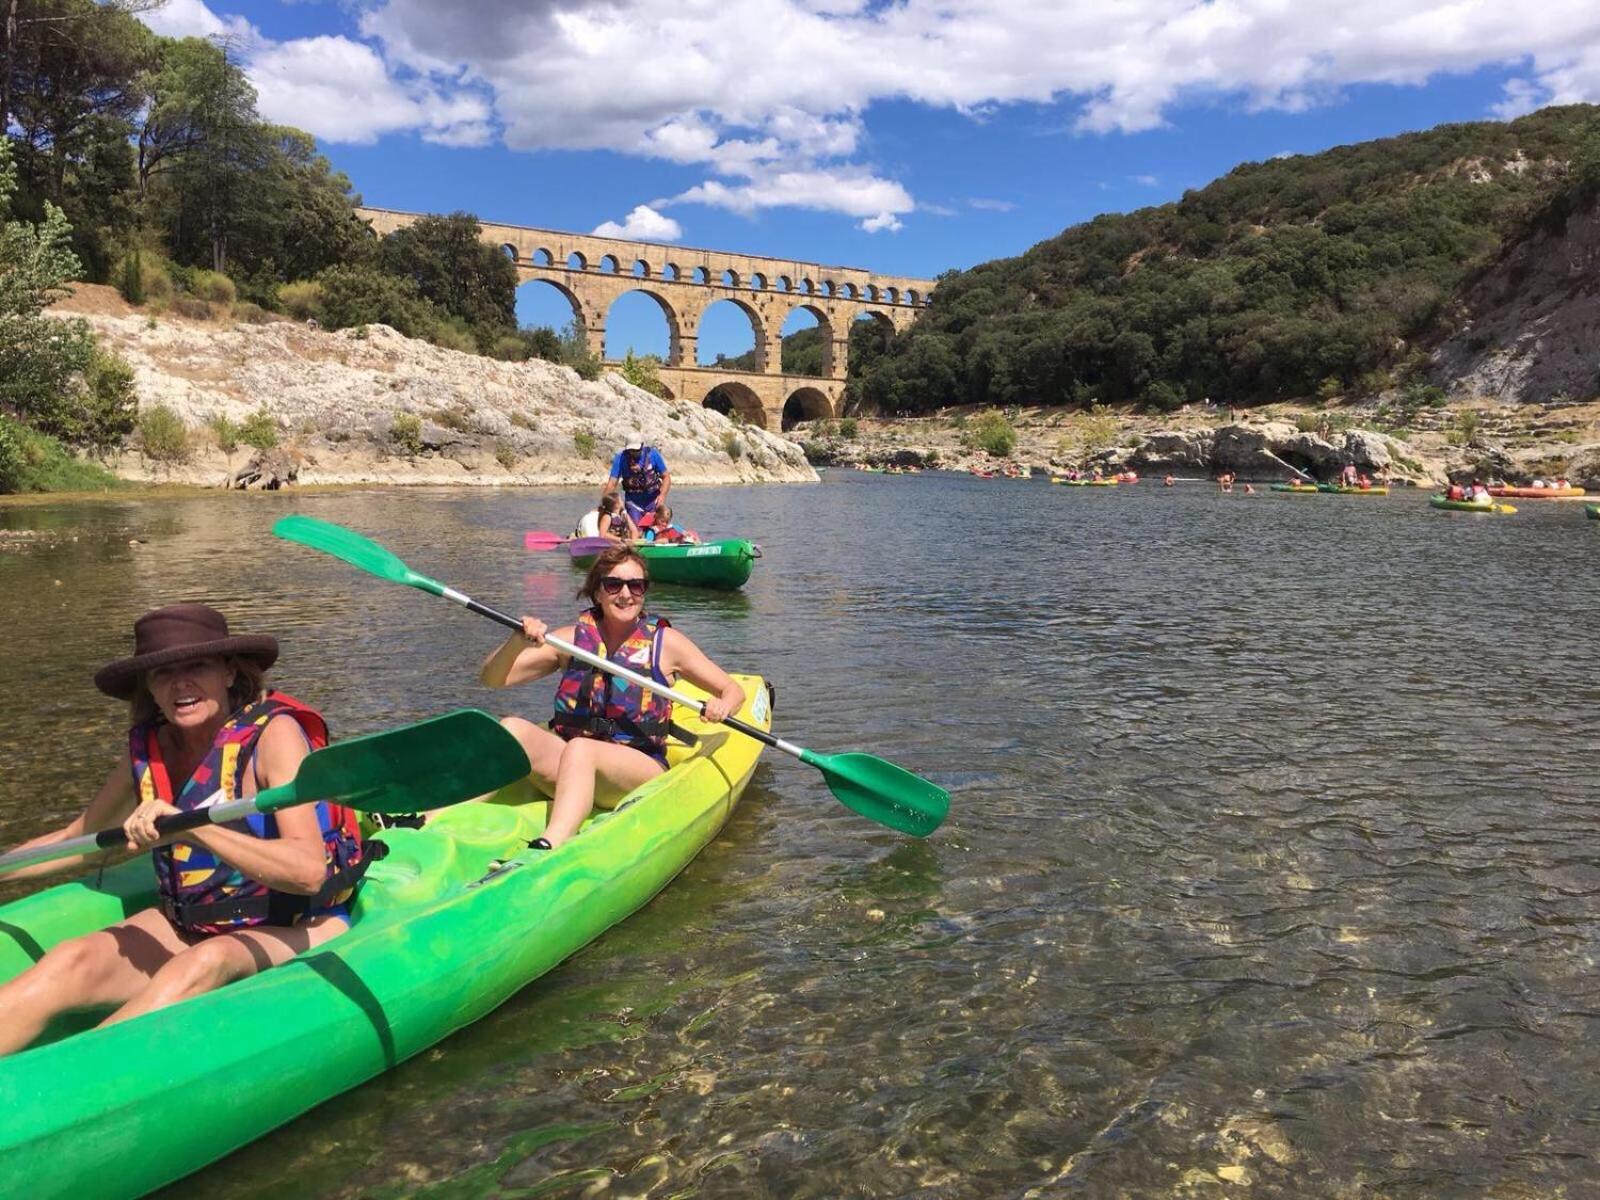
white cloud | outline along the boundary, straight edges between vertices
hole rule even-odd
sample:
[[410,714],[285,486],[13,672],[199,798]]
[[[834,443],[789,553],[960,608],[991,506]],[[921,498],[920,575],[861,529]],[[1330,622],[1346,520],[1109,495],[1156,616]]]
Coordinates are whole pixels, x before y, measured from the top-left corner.
[[[747,211],[797,202],[785,179],[865,180],[899,190],[893,202],[864,212],[847,187],[832,186],[810,204],[886,229],[915,207],[905,189],[871,164],[870,118],[875,104],[891,101],[946,108],[983,121],[1007,104],[1031,103],[1067,106],[1074,129],[1094,135],[1162,127],[1179,104],[1220,101],[1255,109],[1298,111],[1333,100],[1355,84],[1419,85],[1437,74],[1501,67],[1514,75],[1496,112],[1508,117],[1545,103],[1600,99],[1600,5],[1591,0],[1552,0],[1520,6],[1481,0],[1347,0],[1337,5],[1268,0],[902,0],[739,0],[478,0],[465,20],[460,7],[431,0],[363,0],[355,36],[266,45],[246,58],[276,114],[331,139],[365,140],[402,128],[448,144],[478,144],[496,134],[514,149],[603,149],[705,168],[710,176],[695,198]],[[249,27],[194,0],[173,0],[149,18],[153,27],[211,34]]]
[[1147,187],[1157,186],[1160,183],[1158,177],[1152,174],[1137,174],[1128,177],[1131,181]]
[[909,193],[897,182],[879,177],[860,167],[812,168],[766,171],[743,182],[731,184],[711,179],[668,200],[666,204],[699,203],[750,215],[767,208],[794,207],[836,212],[859,219],[858,226],[868,232],[901,229],[900,215],[911,212],[916,206]]
[[639,205],[632,209],[622,223],[610,221],[604,222],[593,230],[594,236],[621,238],[657,242],[675,242],[682,238],[682,229],[678,222],[647,205]]
[[220,18],[201,0],[167,0],[162,6],[142,15],[140,19],[155,32],[163,36],[178,38],[191,37],[221,37],[254,39],[254,29],[241,17]]
[[1015,203],[1007,200],[977,197],[968,199],[967,204],[973,209],[981,211],[990,211],[1004,213],[1011,212],[1017,207]]

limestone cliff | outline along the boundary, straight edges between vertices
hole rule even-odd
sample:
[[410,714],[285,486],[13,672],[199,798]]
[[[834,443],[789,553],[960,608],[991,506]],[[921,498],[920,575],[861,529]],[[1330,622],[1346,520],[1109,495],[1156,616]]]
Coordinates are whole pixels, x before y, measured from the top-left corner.
[[1593,399],[1600,390],[1600,197],[1595,197],[1536,227],[1506,246],[1499,257],[1462,295],[1459,327],[1434,353],[1436,376],[1455,397],[1485,397],[1505,402],[1560,405]]
[[659,399],[610,373],[588,383],[567,368],[540,361],[510,363],[435,347],[380,325],[328,333],[284,320],[260,325],[193,321],[131,309],[108,288],[82,287],[55,310],[86,318],[101,339],[133,365],[141,406],[169,406],[190,427],[193,449],[187,462],[159,465],[132,449],[111,464],[125,477],[220,485],[257,456],[245,446],[225,454],[218,446],[211,424],[219,415],[237,423],[264,409],[280,428],[280,446],[262,458],[266,476],[292,475],[298,483],[481,484],[596,484],[603,480],[613,452],[636,438],[660,448],[679,484],[817,480],[799,445],[766,430],[742,424],[694,403]]

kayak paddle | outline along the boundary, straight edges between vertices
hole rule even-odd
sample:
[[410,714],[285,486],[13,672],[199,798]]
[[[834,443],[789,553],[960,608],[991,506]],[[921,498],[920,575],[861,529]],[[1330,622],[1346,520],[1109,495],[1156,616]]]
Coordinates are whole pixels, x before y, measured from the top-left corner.
[[555,550],[571,539],[562,536],[552,531],[533,530],[525,532],[523,546],[524,550],[529,552]]
[[[531,769],[520,743],[490,715],[478,710],[463,710],[396,729],[341,741],[307,754],[293,780],[254,795],[157,819],[157,830],[166,835],[323,800],[367,813],[399,814],[440,807],[494,791],[527,775]],[[0,875],[27,866],[127,845],[121,826],[103,831],[0,855]]]
[[[948,812],[949,794],[926,780],[887,761],[862,753],[821,755],[778,738],[731,715],[723,723],[744,734],[796,758],[821,771],[833,795],[848,808],[887,827],[919,837],[933,833]],[[300,515],[282,517],[272,528],[275,535],[337,557],[375,576],[448,599],[516,631],[522,629],[522,622],[414,571],[388,549],[340,525]],[[700,713],[703,703],[607,660],[548,636],[545,640],[560,652],[656,692]]]

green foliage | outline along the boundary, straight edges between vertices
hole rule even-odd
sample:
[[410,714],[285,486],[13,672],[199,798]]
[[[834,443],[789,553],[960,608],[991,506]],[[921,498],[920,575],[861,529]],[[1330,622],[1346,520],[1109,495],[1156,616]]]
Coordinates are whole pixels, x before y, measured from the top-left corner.
[[496,460],[502,468],[509,470],[513,468],[518,460],[518,456],[514,447],[509,443],[503,440],[496,441],[495,454]]
[[138,432],[141,451],[149,459],[167,466],[189,459],[190,449],[188,430],[179,416],[170,408],[164,405],[157,405],[141,410],[138,416]]
[[1016,430],[1001,412],[992,409],[981,412],[971,423],[966,435],[971,444],[996,456],[1002,457],[1009,456],[1015,449],[1017,442]]
[[216,414],[209,423],[213,435],[217,445],[225,454],[230,455],[238,448],[240,437],[240,427],[223,414]]
[[592,432],[586,429],[580,429],[574,433],[573,438],[574,447],[580,457],[587,458],[594,456],[597,448],[597,441]]
[[406,412],[396,412],[391,419],[390,438],[402,451],[406,456],[413,458],[422,453],[421,420],[414,414]]
[[563,346],[561,335],[549,327],[535,327],[520,329],[517,335],[528,348],[528,357],[554,362],[562,361]]
[[377,323],[386,324],[409,337],[428,337],[438,324],[437,315],[430,304],[420,296],[413,281],[386,274],[371,266],[334,266],[319,275],[322,321],[331,330]]
[[738,461],[744,453],[744,442],[735,431],[729,430],[723,435],[722,444],[725,452],[731,460]]
[[858,436],[859,426],[857,418],[843,418],[839,423],[838,428],[839,435],[846,440],[853,440]]
[[[1316,395],[1329,379],[1367,381],[1382,371],[1421,381],[1429,365],[1419,346],[1437,333],[1443,304],[1522,227],[1528,210],[1560,183],[1564,162],[1600,136],[1600,108],[1578,105],[1541,110],[1515,121],[1461,124],[1289,159],[1247,164],[1172,204],[1095,218],[1017,256],[942,276],[932,306],[873,363],[852,370],[851,386],[863,403],[884,413],[924,412],[951,406],[1123,402],[1176,395],[1231,404]],[[1534,167],[1500,170],[1519,157]],[[1487,180],[1462,167],[1470,159]]]
[[294,319],[303,321],[309,319],[323,320],[322,307],[322,285],[314,280],[302,280],[283,284],[277,290],[276,302],[279,308]]
[[1462,409],[1455,414],[1454,427],[1447,436],[1447,440],[1453,445],[1470,446],[1476,445],[1481,428],[1481,416],[1476,410]]
[[209,321],[213,314],[211,303],[188,294],[181,294],[174,297],[171,303],[171,310],[180,316],[197,321]]
[[274,318],[270,313],[259,305],[249,301],[238,301],[232,307],[232,319],[239,322],[257,325],[270,323]]
[[518,410],[510,414],[510,423],[518,427],[530,430],[534,430],[538,428],[537,418],[531,413]]
[[256,410],[240,424],[238,431],[239,440],[259,451],[269,450],[278,445],[280,438],[280,431],[278,423],[264,407]]
[[387,273],[411,281],[419,295],[481,336],[485,346],[492,345],[499,336],[515,331],[515,291],[517,283],[516,268],[500,250],[481,241],[481,226],[475,215],[459,212],[446,216],[426,216],[384,237],[377,248],[377,265]]
[[102,456],[121,444],[134,429],[138,408],[132,366],[112,352],[96,348],[83,374],[81,396],[65,431],[68,440]]
[[635,356],[630,348],[620,365],[620,374],[630,384],[659,397],[666,397],[667,391],[659,376],[660,359],[653,355]]
[[589,350],[586,332],[580,322],[574,319],[560,336],[561,349],[559,361],[573,369],[582,379],[591,381],[599,378],[601,367],[599,357]]
[[56,440],[0,413],[0,494],[46,492],[103,490],[121,487],[122,482],[98,465],[75,456]]
[[237,287],[231,279],[217,272],[202,269],[195,271],[191,288],[194,295],[215,305],[231,305],[237,298]]
[[144,284],[142,254],[137,248],[124,256],[118,276],[118,291],[128,303],[135,305],[145,304],[146,294]]
[[430,340],[440,348],[466,353],[477,353],[478,345],[476,339],[463,321],[453,317],[440,320],[430,335]]

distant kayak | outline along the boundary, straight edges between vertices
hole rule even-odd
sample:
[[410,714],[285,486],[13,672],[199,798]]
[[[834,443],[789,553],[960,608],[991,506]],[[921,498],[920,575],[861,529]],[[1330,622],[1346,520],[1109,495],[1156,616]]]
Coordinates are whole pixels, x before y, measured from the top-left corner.
[[1312,484],[1288,483],[1277,483],[1270,485],[1270,491],[1297,494],[1317,494],[1320,490],[1319,486]]
[[1367,495],[1386,496],[1389,491],[1388,486],[1353,487],[1329,484],[1322,484],[1316,489],[1320,492],[1330,494],[1353,495]]
[[1514,486],[1492,486],[1487,489],[1492,496],[1528,499],[1570,499],[1583,497],[1587,494],[1584,488],[1571,486],[1567,487],[1549,487],[1541,488]]
[[1585,505],[1586,514],[1589,519],[1600,519],[1600,505],[1594,504]]
[[[646,561],[651,579],[658,582],[732,590],[741,587],[750,577],[755,559],[761,556],[760,548],[741,538],[702,543],[661,545],[642,542],[633,546]],[[574,564],[587,568],[600,551],[575,543],[569,548]]]
[[1487,504],[1475,502],[1449,500],[1441,495],[1434,495],[1429,498],[1429,505],[1436,509],[1452,511],[1484,513],[1516,513],[1516,508],[1508,504],[1494,503]]

